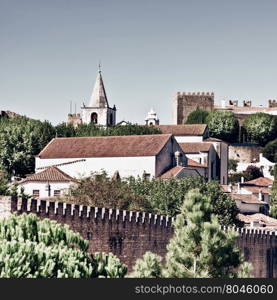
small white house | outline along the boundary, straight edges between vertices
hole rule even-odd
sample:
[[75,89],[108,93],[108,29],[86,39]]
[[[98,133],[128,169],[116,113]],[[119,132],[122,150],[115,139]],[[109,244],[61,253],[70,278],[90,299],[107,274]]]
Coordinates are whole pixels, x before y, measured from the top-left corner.
[[76,179],[73,178],[56,167],[51,166],[46,168],[40,172],[30,175],[18,183],[18,190],[24,189],[24,193],[32,196],[35,198],[39,198],[58,197],[68,192],[70,185],[76,183]]
[[[101,172],[101,170],[105,170],[109,176],[113,176],[115,172],[119,172],[121,177],[136,176],[149,178],[158,177],[170,169],[178,165],[187,166],[187,159],[180,146],[172,135],[168,134],[156,134],[154,135],[111,136],[101,137],[55,138],[42,150],[36,158],[36,172],[47,166],[55,166],[72,177],[77,178],[90,176],[92,172]],[[178,152],[178,157],[174,154]]]

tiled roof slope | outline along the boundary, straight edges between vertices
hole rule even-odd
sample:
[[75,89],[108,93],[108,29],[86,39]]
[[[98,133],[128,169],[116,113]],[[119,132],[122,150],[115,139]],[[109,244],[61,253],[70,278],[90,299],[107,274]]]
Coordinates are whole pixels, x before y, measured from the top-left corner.
[[213,145],[211,143],[201,142],[191,142],[187,143],[179,143],[184,153],[192,153],[207,152],[211,149],[209,148]]
[[49,167],[43,171],[30,175],[21,181],[20,182],[20,183],[35,182],[72,182],[76,181],[76,180],[56,167],[52,166],[53,167]]
[[175,136],[203,136],[207,127],[207,125],[205,124],[186,124],[182,125],[156,125],[157,128],[164,134],[171,134]]
[[200,164],[200,163],[188,158],[188,166],[197,167],[206,168],[208,167],[202,164]]
[[196,176],[200,176],[200,175],[197,170],[189,167],[177,166],[176,166],[172,168],[160,176],[161,179],[168,179],[177,177],[177,176],[181,171],[185,170],[189,170],[194,172]]
[[260,178],[256,178],[256,179],[245,182],[243,183],[246,185],[251,185],[267,187],[272,185],[273,184],[273,180],[269,178],[265,177],[258,177]]
[[156,156],[162,149],[171,137],[173,135],[157,134],[155,135],[142,135],[120,136],[96,137],[59,138],[55,138],[39,153],[38,157],[43,158],[74,158],[97,157],[123,157],[146,156]]

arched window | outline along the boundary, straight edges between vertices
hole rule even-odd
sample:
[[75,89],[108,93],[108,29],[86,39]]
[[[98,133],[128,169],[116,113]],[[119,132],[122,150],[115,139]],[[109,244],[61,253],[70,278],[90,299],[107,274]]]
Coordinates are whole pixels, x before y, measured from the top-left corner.
[[114,115],[110,114],[110,125],[113,125],[113,116]]
[[98,117],[97,112],[96,114],[95,112],[91,114],[91,123],[97,124],[98,122]]

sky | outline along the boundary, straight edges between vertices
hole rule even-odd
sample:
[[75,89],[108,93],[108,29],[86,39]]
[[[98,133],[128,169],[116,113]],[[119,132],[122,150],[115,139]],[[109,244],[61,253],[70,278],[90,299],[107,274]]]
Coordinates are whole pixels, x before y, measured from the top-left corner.
[[254,105],[267,105],[268,99],[277,99],[277,33],[277,0],[271,0],[139,0],[0,0],[0,110],[9,110],[37,119],[48,120],[54,124],[66,121],[70,108],[70,101],[76,104],[78,113],[82,103],[88,104],[97,73],[99,60],[101,61],[103,78],[110,106],[117,105],[117,121],[125,120],[137,123],[143,123],[147,113],[152,106],[157,113],[161,124],[172,124],[171,102],[175,92],[214,92],[216,104],[229,99],[242,101],[251,99]]

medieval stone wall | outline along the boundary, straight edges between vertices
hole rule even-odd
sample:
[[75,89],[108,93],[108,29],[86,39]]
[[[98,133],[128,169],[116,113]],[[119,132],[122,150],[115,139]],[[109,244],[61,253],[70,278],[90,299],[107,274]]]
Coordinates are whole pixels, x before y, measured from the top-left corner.
[[[172,218],[140,212],[133,212],[74,205],[58,202],[41,201],[33,199],[29,200],[13,197],[11,201],[5,206],[10,205],[10,211],[20,213],[34,213],[42,218],[46,217],[57,221],[63,224],[68,224],[72,230],[79,232],[85,239],[89,240],[90,245],[89,250],[92,252],[99,251],[112,252],[118,256],[131,269],[137,258],[141,257],[146,251],[151,251],[164,257],[166,253],[166,246],[173,234],[172,222]],[[252,263],[254,268],[253,275],[256,277],[272,277],[277,278],[277,237],[276,233],[242,228],[237,228],[239,236],[237,242],[238,247],[242,250],[245,255],[246,259]],[[3,205],[3,199],[0,198],[0,209]]]
[[259,154],[261,153],[262,149],[262,148],[257,145],[253,144],[233,144],[229,145],[229,159],[239,160],[240,163],[249,163],[258,162],[259,160]]

